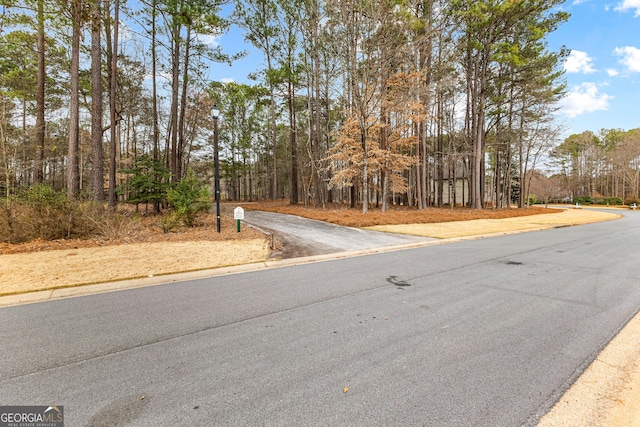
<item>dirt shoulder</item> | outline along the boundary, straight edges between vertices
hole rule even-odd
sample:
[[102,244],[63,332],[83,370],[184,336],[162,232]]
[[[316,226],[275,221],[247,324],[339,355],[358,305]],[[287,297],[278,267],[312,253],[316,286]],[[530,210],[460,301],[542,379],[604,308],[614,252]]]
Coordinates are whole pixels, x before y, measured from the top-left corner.
[[225,241],[157,242],[47,251],[4,255],[0,256],[0,296],[73,287],[91,284],[201,270],[258,262],[266,259],[270,251],[268,241],[264,238],[247,240]]
[[367,227],[367,229],[381,231],[415,235],[443,239],[484,235],[505,234],[520,231],[531,231],[604,221],[619,218],[619,215],[613,213],[584,209],[567,209],[555,212],[535,215],[497,219],[493,218],[428,224],[414,224],[382,225]]
[[640,427],[640,314],[637,314],[596,358],[580,377],[558,401],[549,413],[542,418],[537,427],[597,426],[626,427]]

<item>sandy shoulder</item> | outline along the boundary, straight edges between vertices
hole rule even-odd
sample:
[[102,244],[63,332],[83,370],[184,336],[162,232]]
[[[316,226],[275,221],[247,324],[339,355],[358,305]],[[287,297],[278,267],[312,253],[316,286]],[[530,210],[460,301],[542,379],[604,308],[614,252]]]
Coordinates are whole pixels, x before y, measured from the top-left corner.
[[366,229],[444,239],[466,236],[473,236],[520,231],[526,231],[537,230],[604,221],[620,218],[619,214],[583,209],[567,209],[557,213],[500,219],[485,219],[439,223],[392,225],[385,225],[366,227]]
[[593,362],[547,414],[541,420],[537,427],[594,426],[633,427],[640,426],[640,312],[625,327],[596,358]]
[[233,241],[207,241],[144,243],[65,250],[55,250],[21,254],[0,255],[0,296],[28,292],[119,280],[214,268],[265,261],[270,253],[268,241],[264,239]]

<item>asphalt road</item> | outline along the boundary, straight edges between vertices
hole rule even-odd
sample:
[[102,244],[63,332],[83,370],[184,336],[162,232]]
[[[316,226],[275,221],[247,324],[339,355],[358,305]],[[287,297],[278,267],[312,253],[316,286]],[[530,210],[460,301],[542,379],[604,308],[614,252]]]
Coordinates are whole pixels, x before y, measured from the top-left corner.
[[453,243],[220,277],[0,309],[0,404],[64,405],[66,426],[253,426],[399,425],[444,426],[533,426],[640,307],[640,247],[640,215],[631,212],[624,219],[574,227]]

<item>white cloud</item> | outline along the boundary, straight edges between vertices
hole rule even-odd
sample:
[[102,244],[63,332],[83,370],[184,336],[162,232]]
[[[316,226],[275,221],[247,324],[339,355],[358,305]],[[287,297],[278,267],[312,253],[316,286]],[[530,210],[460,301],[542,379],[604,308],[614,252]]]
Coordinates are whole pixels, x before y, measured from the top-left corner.
[[569,56],[564,64],[564,69],[569,73],[582,73],[586,74],[595,72],[596,70],[592,66],[592,58],[585,52],[580,51],[576,50],[572,50]]
[[611,77],[615,77],[619,75],[619,72],[617,70],[613,69],[607,69],[607,74]]
[[574,0],[572,4],[573,5],[579,5],[586,2],[591,1],[589,0]]
[[220,79],[220,81],[225,84],[234,83],[236,82],[235,79],[231,78],[224,78]]
[[134,37],[133,33],[131,29],[126,23],[121,20],[120,22],[119,20],[118,31],[118,37],[120,41],[128,41],[133,39]]
[[629,9],[635,9],[635,16],[638,17],[640,16],[640,0],[623,0],[619,5],[615,7],[616,12],[617,11],[624,12]]
[[619,62],[627,67],[630,72],[640,72],[640,49],[631,46],[627,46],[622,48],[615,48],[614,53],[617,55],[622,57]]
[[199,42],[205,45],[209,46],[213,48],[217,48],[220,44],[218,38],[219,40],[219,35],[214,35],[196,34],[196,37]]
[[558,103],[560,107],[559,114],[563,114],[571,118],[575,117],[582,114],[602,110],[607,110],[609,107],[609,102],[613,97],[603,93],[600,93],[596,84],[592,82],[585,82],[578,86],[573,87],[571,91]]

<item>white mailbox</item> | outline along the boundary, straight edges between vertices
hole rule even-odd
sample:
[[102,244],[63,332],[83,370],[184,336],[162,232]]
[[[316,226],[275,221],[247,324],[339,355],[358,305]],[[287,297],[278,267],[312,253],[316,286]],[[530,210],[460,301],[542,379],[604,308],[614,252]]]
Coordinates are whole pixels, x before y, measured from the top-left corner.
[[237,220],[244,220],[244,209],[240,207],[236,207],[234,210],[234,219]]

